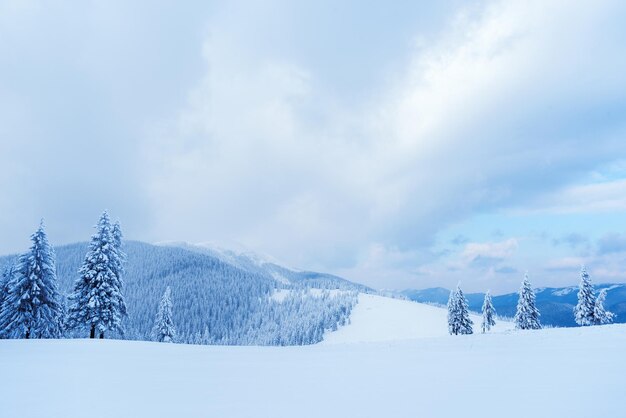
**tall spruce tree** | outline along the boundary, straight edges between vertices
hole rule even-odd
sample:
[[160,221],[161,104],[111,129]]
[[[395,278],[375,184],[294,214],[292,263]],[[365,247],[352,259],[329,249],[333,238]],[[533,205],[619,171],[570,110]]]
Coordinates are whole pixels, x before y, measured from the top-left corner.
[[457,311],[458,306],[457,301],[457,295],[456,289],[450,291],[447,307],[448,313],[447,311],[448,328],[450,335],[457,335],[457,320],[458,316]]
[[122,291],[121,271],[122,261],[122,256],[120,255],[121,235],[117,237],[113,234],[113,230],[108,213],[104,211],[96,227],[96,232],[92,237],[89,249],[85,257],[83,264],[79,270],[79,277],[75,282],[73,292],[70,296],[71,303],[68,314],[68,325],[72,328],[88,328],[90,338],[95,338],[97,332],[100,338],[104,338],[106,331],[117,331],[123,334],[122,320],[126,313],[126,307]]
[[482,334],[490,330],[492,326],[496,325],[495,319],[496,311],[492,303],[492,299],[489,291],[487,291],[485,295],[484,300],[482,307],[482,321],[481,326]]
[[[117,263],[115,267],[116,287],[121,290],[124,286],[123,276],[125,272],[124,265],[127,259],[127,256],[123,250],[123,235],[119,221],[117,221],[113,224],[112,231],[113,241],[114,247],[117,253]],[[122,296],[119,306],[120,314],[123,318],[127,316],[127,310],[124,298]]]
[[459,285],[458,285],[455,291],[451,292],[448,303],[448,326],[450,335],[469,334],[473,333],[472,327],[473,323],[469,316],[469,312],[468,303]]
[[594,315],[595,301],[594,290],[589,275],[586,270],[585,266],[582,266],[581,271],[581,276],[578,294],[578,302],[574,309],[574,314],[575,320],[578,325],[585,326],[593,325],[595,322]]
[[122,281],[121,277],[123,276],[124,270],[123,264],[126,262],[126,255],[123,251],[123,235],[119,221],[116,221],[113,225],[112,229],[113,241],[114,246],[117,250],[119,263],[117,269],[117,275],[119,280]]
[[114,244],[120,250],[123,244],[123,235],[119,221],[117,221],[113,224],[112,228],[112,232],[113,236]]
[[160,302],[158,310],[156,315],[155,322],[152,332],[152,340],[159,342],[165,342],[169,343],[176,342],[176,329],[173,322],[171,295],[171,288],[168,286]]
[[541,329],[540,318],[539,320],[540,314],[535,305],[535,295],[527,275],[526,273],[519,292],[519,296],[516,313],[514,319],[516,329],[520,329],[524,330],[531,329]]
[[3,328],[2,334],[9,338],[58,338],[62,336],[63,330],[63,309],[58,289],[54,251],[48,241],[42,221],[38,229],[31,237],[32,244],[29,251],[20,256],[15,267],[9,273],[6,286],[7,292],[4,298],[0,315],[0,322]]
[[604,307],[604,303],[607,293],[607,289],[602,289],[599,293],[594,304],[594,324],[599,325],[612,323],[614,318],[614,314],[612,312],[606,311]]
[[463,293],[460,287],[461,286],[457,286],[457,298],[459,317],[459,321],[460,325],[459,330],[460,330],[459,334],[472,334],[473,332],[472,326],[474,322],[470,319],[469,312],[469,306],[468,302]]

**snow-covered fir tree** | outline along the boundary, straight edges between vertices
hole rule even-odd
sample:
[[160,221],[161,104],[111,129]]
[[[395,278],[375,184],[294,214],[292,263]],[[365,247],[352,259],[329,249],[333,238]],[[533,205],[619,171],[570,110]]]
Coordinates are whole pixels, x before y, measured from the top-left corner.
[[468,303],[459,285],[455,288],[457,289],[451,292],[448,303],[448,326],[450,335],[468,334],[472,334],[473,332],[472,328],[473,322],[470,318],[469,313]]
[[599,293],[597,298],[594,304],[594,324],[599,325],[612,323],[615,315],[611,312],[605,310],[604,305],[607,293],[607,289],[602,289]]
[[122,282],[122,278],[124,271],[124,266],[123,266],[126,261],[126,255],[122,249],[123,245],[123,235],[119,221],[116,221],[113,225],[112,230],[113,242],[118,254],[118,259],[119,263],[117,269],[117,273],[118,279]]
[[495,319],[496,311],[492,303],[492,299],[489,291],[487,291],[485,295],[484,300],[482,307],[482,321],[481,326],[482,334],[490,330],[492,326],[496,325]]
[[448,329],[450,334],[452,335],[456,334],[456,326],[458,314],[457,313],[457,308],[458,306],[456,300],[457,296],[456,289],[450,291],[449,297],[447,305],[447,311]]
[[470,318],[469,313],[469,307],[468,302],[459,286],[457,288],[457,299],[459,316],[460,328],[460,334],[472,334],[473,332],[472,328],[473,322]]
[[541,329],[540,318],[539,320],[540,314],[535,305],[535,295],[529,280],[528,278],[528,274],[526,274],[520,289],[518,302],[516,312],[514,319],[516,329],[520,329],[524,330],[531,329]]
[[36,232],[31,236],[32,244],[29,251],[20,256],[15,267],[8,274],[6,286],[7,292],[4,297],[0,314],[0,323],[3,329],[2,334],[8,338],[58,338],[62,336],[63,330],[63,309],[58,289],[54,250],[49,243],[42,222]]
[[90,338],[95,338],[96,332],[103,339],[106,331],[114,331],[123,332],[122,320],[126,315],[126,307],[122,291],[121,273],[122,259],[120,254],[121,236],[115,237],[108,213],[104,211],[96,227],[97,232],[93,236],[82,266],[79,270],[79,277],[75,282],[73,292],[70,296],[71,303],[68,314],[68,326],[74,329],[79,328],[88,328],[90,333]]
[[578,302],[574,309],[575,322],[579,325],[584,326],[593,325],[595,322],[594,315],[595,301],[594,290],[589,275],[586,270],[585,266],[582,266],[581,271],[581,277],[578,294]]
[[113,224],[112,229],[112,233],[115,247],[116,246],[120,250],[123,244],[123,235],[119,221],[117,221]]
[[154,341],[171,343],[172,342],[176,342],[176,329],[173,322],[172,311],[171,290],[169,286],[168,286],[161,299],[158,310],[156,315],[155,322],[152,332],[152,337]]
[[[8,289],[9,281],[13,274],[14,270],[14,261],[5,266],[2,276],[0,276],[0,322],[2,319],[2,314],[4,303],[8,294]],[[6,326],[1,322],[0,323],[0,339],[6,338],[5,331]]]
[[122,318],[127,317],[127,309],[125,299],[121,291],[124,287],[123,277],[125,272],[124,265],[127,259],[127,256],[123,250],[123,235],[119,221],[116,221],[113,225],[112,230],[113,243],[117,256],[115,259],[118,261],[114,264],[114,273],[116,281],[115,285],[117,289],[120,289],[121,299],[119,302],[119,311]]

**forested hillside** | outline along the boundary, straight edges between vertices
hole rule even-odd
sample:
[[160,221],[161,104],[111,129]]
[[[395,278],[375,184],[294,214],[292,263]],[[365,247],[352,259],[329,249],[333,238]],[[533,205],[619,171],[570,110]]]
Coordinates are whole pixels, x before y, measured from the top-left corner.
[[[321,341],[324,331],[335,329],[348,321],[351,310],[356,301],[356,291],[367,291],[368,289],[333,276],[306,272],[298,272],[275,265],[256,264],[242,256],[238,263],[231,263],[222,257],[205,252],[170,246],[159,246],[130,241],[123,246],[128,258],[125,267],[123,292],[125,296],[129,315],[124,323],[125,333],[116,337],[143,340],[149,339],[159,301],[166,288],[171,287],[174,322],[177,328],[180,342],[207,344],[242,345],[276,345],[309,344]],[[56,247],[56,262],[60,290],[65,295],[69,294],[87,250],[87,242]],[[2,271],[15,260],[15,256],[0,257],[0,267]],[[281,298],[272,297],[279,289]]]

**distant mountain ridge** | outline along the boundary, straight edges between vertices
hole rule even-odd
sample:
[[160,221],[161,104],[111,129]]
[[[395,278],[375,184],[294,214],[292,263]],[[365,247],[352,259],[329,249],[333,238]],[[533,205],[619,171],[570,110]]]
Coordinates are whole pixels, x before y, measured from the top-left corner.
[[282,284],[295,285],[302,285],[313,288],[332,289],[354,290],[365,293],[376,293],[373,289],[361,284],[353,282],[335,275],[311,271],[301,270],[283,266],[276,261],[266,256],[262,256],[256,253],[248,251],[242,252],[201,244],[192,244],[184,242],[160,244],[157,245],[175,246],[187,250],[203,254],[207,254],[249,272],[260,274],[273,279]]
[[[541,321],[543,325],[563,327],[572,327],[577,326],[574,320],[573,309],[577,302],[578,285],[558,288],[535,288],[537,306],[541,314]],[[618,283],[594,285],[596,293],[602,289],[607,289],[605,308],[616,315],[615,323],[626,323],[626,284]],[[419,290],[411,289],[405,290],[400,293],[412,301],[442,305],[446,305],[450,291],[439,287]],[[518,298],[518,293],[511,293],[502,295],[492,296],[493,303],[499,316],[514,317]],[[471,293],[465,295],[468,301],[470,310],[477,312],[481,311],[484,297],[484,293]]]

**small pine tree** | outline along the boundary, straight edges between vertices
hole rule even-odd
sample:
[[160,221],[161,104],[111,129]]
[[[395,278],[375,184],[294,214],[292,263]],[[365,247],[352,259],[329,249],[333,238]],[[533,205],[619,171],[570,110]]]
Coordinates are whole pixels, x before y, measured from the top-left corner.
[[209,329],[207,325],[205,325],[202,335],[202,344],[205,345],[210,345],[210,336]]
[[584,265],[581,269],[581,277],[578,294],[578,302],[574,309],[575,320],[578,325],[585,326],[593,325],[595,323],[594,314],[595,301],[594,290],[589,276]]
[[516,312],[514,319],[516,329],[520,329],[524,330],[531,329],[541,329],[540,319],[539,321],[540,314],[535,305],[535,295],[528,278],[528,273],[525,276],[519,292],[519,298]]
[[171,343],[176,341],[176,330],[173,321],[172,312],[171,291],[170,287],[167,287],[165,292],[163,295],[156,315],[155,322],[152,332],[152,337],[153,341]]
[[594,305],[594,324],[599,325],[612,323],[614,319],[614,315],[612,312],[606,311],[604,307],[604,303],[607,293],[607,289],[602,289],[599,293]]
[[448,303],[448,322],[449,332],[451,335],[468,334],[472,334],[473,332],[472,328],[473,322],[469,316],[469,312],[468,303],[459,285],[451,294]]
[[481,328],[483,333],[490,330],[492,326],[496,325],[495,319],[496,311],[492,303],[492,299],[489,291],[487,291],[485,295],[484,300],[482,307],[482,321]]
[[31,236],[32,244],[28,252],[20,256],[16,266],[8,275],[7,292],[5,296],[0,314],[0,322],[3,326],[2,334],[9,338],[58,338],[62,336],[63,328],[63,309],[57,283],[55,256],[54,250],[49,244],[42,222],[36,232]]
[[122,320],[126,315],[126,306],[121,290],[121,272],[122,260],[120,255],[121,235],[115,238],[107,211],[105,211],[101,216],[96,226],[97,232],[93,236],[83,264],[79,270],[80,277],[75,281],[73,292],[70,296],[71,303],[68,314],[68,325],[72,328],[87,327],[90,331],[90,338],[94,338],[97,331],[100,338],[104,338],[105,331],[114,330],[123,333]]

